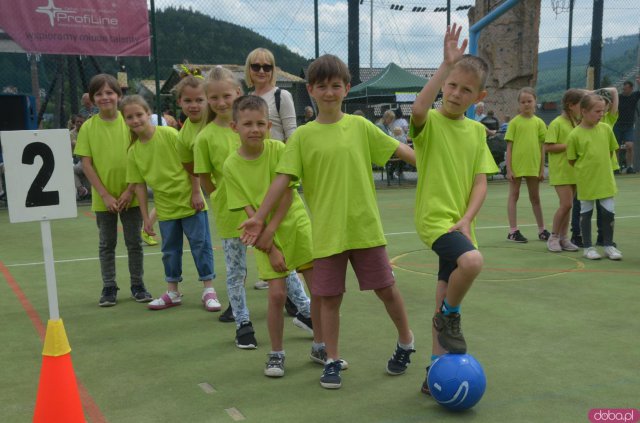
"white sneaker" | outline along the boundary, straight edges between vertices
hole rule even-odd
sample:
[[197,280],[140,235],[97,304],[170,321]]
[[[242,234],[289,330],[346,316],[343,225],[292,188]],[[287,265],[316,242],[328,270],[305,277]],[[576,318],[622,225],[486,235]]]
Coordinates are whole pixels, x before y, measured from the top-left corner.
[[585,249],[584,248],[583,257],[584,257],[590,260],[596,260],[601,259],[601,256],[594,247],[590,247]]
[[622,258],[622,253],[615,247],[611,246],[607,246],[605,247],[604,248],[604,252],[605,256],[609,258],[611,260],[621,260]]
[[254,289],[258,290],[262,290],[270,288],[268,282],[261,280],[260,280],[254,284]]
[[561,240],[560,238],[560,245],[562,249],[562,250],[567,251],[573,252],[575,251],[579,251],[579,247],[566,238],[562,238]]
[[561,241],[557,235],[553,234],[552,234],[547,241],[547,249],[552,252],[561,252],[563,248],[561,246]]
[[217,294],[213,288],[205,288],[202,295],[202,302],[204,307],[206,311],[215,312],[221,310],[221,305],[217,297]]

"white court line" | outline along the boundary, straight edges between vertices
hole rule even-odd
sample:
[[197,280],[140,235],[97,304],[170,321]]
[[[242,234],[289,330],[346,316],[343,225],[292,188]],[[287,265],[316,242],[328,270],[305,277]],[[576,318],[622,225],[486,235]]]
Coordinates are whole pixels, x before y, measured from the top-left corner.
[[[54,260],[54,263],[69,263],[87,261],[96,260],[100,259],[97,257],[93,257],[89,258],[84,258],[60,260]],[[29,266],[42,265],[45,263],[43,262],[22,263],[12,264],[5,264],[5,267],[22,267]],[[476,227],[476,230],[497,229],[508,229],[509,225],[501,225],[499,226],[488,226]],[[385,236],[394,236],[401,235],[416,234],[416,231],[410,231],[406,232],[385,233]],[[640,218],[640,215],[633,215],[629,216],[616,216],[615,219],[625,219]],[[152,253],[145,253],[144,256],[153,256],[163,254],[160,252],[156,252]],[[525,227],[529,227],[536,226],[536,224],[525,224],[518,226]],[[115,258],[127,258],[127,255],[119,255]],[[184,252],[190,252],[190,250],[185,249]],[[591,220],[595,222],[595,219]]]

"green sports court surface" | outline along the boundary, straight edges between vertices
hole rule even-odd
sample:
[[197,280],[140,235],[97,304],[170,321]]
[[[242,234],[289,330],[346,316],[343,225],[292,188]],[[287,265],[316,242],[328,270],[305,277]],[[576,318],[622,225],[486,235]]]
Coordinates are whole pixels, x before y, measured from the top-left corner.
[[[119,303],[114,308],[97,307],[101,287],[95,220],[88,206],[79,207],[78,218],[51,222],[60,308],[72,351],[72,357],[88,421],[93,422],[342,422],[422,422],[445,421],[499,422],[586,422],[591,408],[640,408],[640,176],[618,176],[619,193],[616,199],[616,241],[625,258],[620,262],[584,260],[579,253],[548,253],[545,244],[534,239],[536,230],[526,191],[523,187],[518,208],[521,230],[531,241],[526,244],[507,243],[506,182],[490,182],[488,196],[477,222],[477,233],[486,267],[462,304],[463,326],[469,350],[484,366],[488,388],[481,402],[469,412],[452,415],[420,392],[431,345],[430,319],[432,314],[437,258],[419,240],[413,228],[414,187],[378,191],[378,201],[398,284],[403,294],[416,340],[416,351],[406,375],[394,377],[385,374],[385,365],[395,346],[395,331],[382,306],[373,293],[359,292],[351,269],[341,315],[341,354],[351,365],[343,374],[343,388],[336,391],[323,390],[318,383],[323,368],[309,360],[310,336],[285,319],[286,377],[269,380],[262,372],[269,346],[266,324],[266,292],[252,289],[257,273],[250,253],[247,295],[260,348],[254,351],[239,350],[234,344],[235,326],[218,322],[218,313],[205,313],[200,302],[201,287],[188,252],[184,257],[183,306],[154,312],[129,298],[124,241],[118,240]],[[10,224],[6,210],[0,210],[0,279],[1,341],[0,422],[28,422],[32,419],[41,363],[42,343],[39,332],[49,319],[39,223]],[[165,289],[159,247],[145,247],[145,283],[155,297]],[[215,236],[216,288],[225,307],[227,303],[221,242]],[[540,187],[547,228],[558,203],[554,190],[546,183]]]

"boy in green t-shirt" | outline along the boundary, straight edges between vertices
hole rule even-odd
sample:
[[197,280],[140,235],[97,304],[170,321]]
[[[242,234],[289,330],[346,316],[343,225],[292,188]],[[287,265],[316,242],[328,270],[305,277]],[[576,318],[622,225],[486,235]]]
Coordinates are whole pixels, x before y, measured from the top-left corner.
[[[471,105],[486,97],[485,85],[488,72],[488,65],[480,58],[463,54],[467,44],[466,38],[458,48],[461,27],[454,25],[446,31],[444,42],[444,60],[434,75],[418,95],[413,105],[410,132],[416,151],[417,168],[420,175],[417,186],[415,219],[418,235],[439,257],[439,268],[436,292],[436,310],[433,320],[433,338],[432,361],[445,353],[466,353],[466,344],[460,326],[460,305],[465,295],[482,269],[483,259],[476,247],[474,231],[474,220],[485,199],[487,188],[486,174],[498,171],[485,140],[485,130],[483,125],[463,115]],[[431,108],[441,88],[443,92],[442,106],[435,110]],[[421,390],[429,395],[426,379]]]
[[403,160],[413,164],[416,158],[411,148],[386,135],[372,123],[361,117],[345,114],[341,110],[342,102],[350,88],[350,76],[347,66],[336,56],[324,55],[314,61],[308,68],[308,92],[317,104],[319,112],[316,120],[298,128],[289,139],[277,169],[278,173],[256,214],[242,225],[244,242],[253,246],[263,230],[265,219],[293,180],[302,180],[311,216],[314,260],[312,293],[320,298],[321,320],[327,355],[324,371],[320,381],[322,388],[340,389],[342,365],[338,354],[339,312],[345,286],[347,261],[351,261],[362,290],[374,290],[382,301],[398,332],[398,341],[395,352],[387,364],[387,372],[392,375],[399,375],[405,372],[414,348],[414,341],[401,295],[396,285],[385,249],[386,241],[383,234],[371,168],[372,162],[383,166],[394,153]]
[[[312,251],[311,224],[303,202],[293,184],[269,218],[268,224],[257,243],[255,256],[260,278],[268,282],[268,308],[267,317],[271,348],[264,372],[265,376],[276,377],[284,376],[285,351],[283,345],[283,309],[287,296],[286,279],[293,269],[302,273],[308,286],[312,286]],[[265,100],[255,94],[237,98],[233,105],[233,120],[230,127],[240,135],[241,146],[226,159],[223,168],[224,178],[227,182],[227,202],[230,210],[241,210],[252,217],[262,202],[272,180],[277,176],[276,169],[286,145],[280,141],[266,138],[271,125],[268,116],[268,106]],[[311,352],[311,360],[324,364],[326,352],[323,342],[318,299],[312,295],[311,313],[314,340]],[[341,361],[344,369],[347,362]]]

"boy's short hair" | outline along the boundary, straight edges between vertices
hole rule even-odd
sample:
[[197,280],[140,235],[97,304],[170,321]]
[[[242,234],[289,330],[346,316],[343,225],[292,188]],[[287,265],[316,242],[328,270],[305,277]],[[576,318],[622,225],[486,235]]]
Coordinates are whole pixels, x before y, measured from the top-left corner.
[[469,54],[464,54],[462,58],[455,63],[454,68],[458,68],[476,75],[480,82],[479,88],[482,92],[485,88],[489,73],[489,67],[486,61],[478,56],[474,56]]
[[268,120],[268,105],[264,99],[258,96],[254,95],[244,95],[239,97],[235,100],[233,104],[232,115],[232,119],[237,122],[238,112],[246,110],[261,111]]
[[114,76],[107,74],[98,74],[91,79],[89,85],[88,90],[89,98],[93,104],[95,103],[94,99],[94,95],[101,89],[106,85],[110,88],[117,93],[118,97],[122,97],[123,94],[117,80]]
[[350,83],[351,77],[348,67],[341,59],[334,55],[326,54],[319,57],[312,62],[309,67],[307,73],[308,84],[313,85],[317,83],[326,81],[336,77],[339,77],[344,83],[346,85]]

